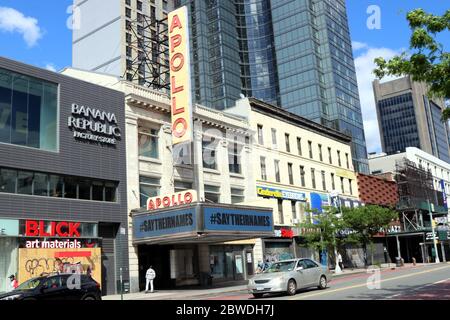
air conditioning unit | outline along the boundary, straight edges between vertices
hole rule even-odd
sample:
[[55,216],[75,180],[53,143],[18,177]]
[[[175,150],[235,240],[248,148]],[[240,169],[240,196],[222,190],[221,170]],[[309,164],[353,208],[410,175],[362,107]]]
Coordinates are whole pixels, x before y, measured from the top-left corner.
[[299,224],[300,223],[300,219],[292,219],[292,223],[295,224]]

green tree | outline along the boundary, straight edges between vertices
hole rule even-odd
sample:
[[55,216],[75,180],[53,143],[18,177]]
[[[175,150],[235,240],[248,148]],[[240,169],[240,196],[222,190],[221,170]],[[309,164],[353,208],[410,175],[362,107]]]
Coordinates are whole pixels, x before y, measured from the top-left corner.
[[[335,247],[338,248],[342,246],[345,239],[341,237],[337,237],[338,233],[345,228],[341,217],[337,214],[338,212],[336,208],[332,207],[324,207],[321,213],[314,209],[305,211],[312,215],[313,221],[312,223],[310,217],[308,217],[305,222],[298,225],[298,226],[302,231],[303,245],[320,252],[325,249],[329,252],[333,252]],[[329,254],[328,259],[327,263],[329,263]]]
[[[410,52],[404,52],[400,55],[394,57],[388,61],[381,57],[374,59],[377,66],[373,73],[380,79],[388,75],[401,76],[410,75],[413,81],[424,82],[428,84],[430,97],[444,98],[442,99],[450,98],[450,53],[446,51],[443,45],[436,40],[439,35],[444,36],[450,29],[450,10],[447,10],[442,16],[430,14],[421,9],[416,9],[407,14],[407,18],[412,34],[410,40]],[[443,115],[443,120],[450,120],[450,109],[446,108]]]
[[373,239],[376,234],[379,233],[382,228],[386,228],[390,222],[398,218],[398,213],[388,208],[372,205],[368,205],[355,208],[346,208],[343,212],[343,224],[355,232],[348,235],[349,241],[356,241],[364,246],[363,247],[365,258],[365,265],[368,266],[367,257],[367,246],[369,245],[371,249],[371,263],[373,263],[373,256],[374,250]]

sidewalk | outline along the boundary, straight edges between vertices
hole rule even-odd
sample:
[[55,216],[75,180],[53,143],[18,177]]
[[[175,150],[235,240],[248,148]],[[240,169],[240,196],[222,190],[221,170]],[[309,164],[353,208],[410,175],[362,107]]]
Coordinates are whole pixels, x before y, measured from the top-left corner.
[[[153,293],[146,293],[144,292],[123,294],[123,300],[185,300],[187,296],[191,298],[193,297],[198,298],[204,296],[208,296],[218,294],[223,294],[247,290],[247,286],[242,282],[238,285],[224,286],[217,285],[212,288],[200,288],[196,287],[175,289],[176,290],[157,290]],[[353,268],[355,269],[346,268],[339,274],[335,275],[333,270],[331,270],[333,274],[333,278],[337,278],[348,275],[364,273],[368,273],[366,268]],[[415,265],[408,263],[401,267],[396,267],[396,265],[391,263],[391,264],[381,264],[381,270],[396,269],[405,269],[429,265],[431,264],[425,264],[419,263]],[[102,297],[103,300],[121,300],[121,295],[110,295]]]

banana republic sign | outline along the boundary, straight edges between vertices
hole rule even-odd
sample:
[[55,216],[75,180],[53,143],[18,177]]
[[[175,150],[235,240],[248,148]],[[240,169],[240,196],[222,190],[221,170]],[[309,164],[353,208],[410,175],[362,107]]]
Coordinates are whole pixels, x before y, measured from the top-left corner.
[[121,131],[117,124],[117,119],[114,113],[107,112],[97,109],[83,106],[73,103],[71,107],[71,115],[68,119],[68,127],[73,130],[73,136],[77,139],[87,140],[104,144],[115,145],[117,144],[117,140],[121,138]]

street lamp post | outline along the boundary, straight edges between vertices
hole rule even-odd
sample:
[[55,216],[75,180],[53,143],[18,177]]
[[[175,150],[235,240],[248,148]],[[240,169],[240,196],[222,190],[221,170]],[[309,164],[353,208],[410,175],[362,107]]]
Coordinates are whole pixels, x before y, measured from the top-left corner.
[[436,258],[435,259],[435,263],[440,263],[439,254],[437,250],[437,245],[435,232],[434,223],[431,206],[429,199],[427,199],[429,211],[431,223],[432,232],[432,236],[434,248]]
[[[336,236],[333,232],[334,251],[335,259],[335,274],[339,274],[343,272],[342,271],[339,265],[339,261],[338,256],[336,241]],[[342,217],[342,207],[341,209],[339,194],[336,192],[334,191],[330,193],[330,196],[338,198],[337,199],[337,204],[339,208],[341,217]]]

